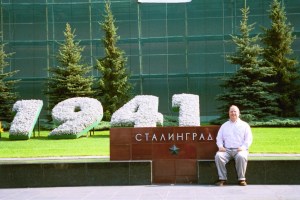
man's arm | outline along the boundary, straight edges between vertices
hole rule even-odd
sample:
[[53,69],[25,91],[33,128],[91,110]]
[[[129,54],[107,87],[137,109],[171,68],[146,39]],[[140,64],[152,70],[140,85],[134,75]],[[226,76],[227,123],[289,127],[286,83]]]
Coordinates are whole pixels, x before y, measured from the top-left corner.
[[224,140],[223,135],[224,129],[224,125],[222,125],[219,130],[217,135],[216,142],[216,143],[218,147],[220,152],[225,152],[226,150],[226,148],[224,146]]
[[252,143],[253,139],[252,132],[250,127],[249,124],[246,124],[245,133],[244,141],[242,146],[238,149],[241,150],[248,150],[250,147]]

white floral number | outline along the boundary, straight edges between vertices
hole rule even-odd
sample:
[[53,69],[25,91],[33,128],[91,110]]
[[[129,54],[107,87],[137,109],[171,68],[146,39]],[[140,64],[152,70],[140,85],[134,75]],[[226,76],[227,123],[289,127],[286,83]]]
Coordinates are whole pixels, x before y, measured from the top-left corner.
[[162,114],[158,112],[158,97],[150,95],[140,95],[136,96],[122,107],[115,112],[113,114],[111,120],[111,126],[114,127],[151,127],[162,126],[163,122],[163,116]]
[[172,106],[177,112],[179,109],[179,126],[200,126],[200,116],[199,101],[199,97],[198,95],[188,94],[174,94],[172,98]]
[[77,138],[81,136],[86,133],[98,124],[102,120],[103,114],[103,108],[101,104],[98,100],[92,98],[84,97],[74,97],[76,98],[71,98],[63,101],[59,103],[53,108],[52,113],[52,119],[60,125],[49,133],[49,138]]
[[13,111],[17,112],[11,124],[9,132],[9,137],[12,139],[28,139],[30,138],[39,115],[41,111],[43,105],[43,101],[41,100],[21,100],[16,102],[13,106]]
[[[103,116],[103,108],[100,102],[96,99],[85,97],[75,97],[62,101],[55,106],[52,111],[52,119],[60,125],[49,133],[49,138],[77,138],[86,133],[94,127],[99,124]],[[154,127],[163,125],[163,115],[158,112],[158,97],[150,95],[137,95],[114,113],[111,120],[111,127]],[[11,125],[9,132],[12,139],[29,139],[32,133],[35,124],[41,111],[43,104],[42,100],[23,100],[15,102],[13,109],[17,113]],[[200,126],[199,95],[187,94],[175,94],[172,98],[172,108],[179,110],[179,126]]]

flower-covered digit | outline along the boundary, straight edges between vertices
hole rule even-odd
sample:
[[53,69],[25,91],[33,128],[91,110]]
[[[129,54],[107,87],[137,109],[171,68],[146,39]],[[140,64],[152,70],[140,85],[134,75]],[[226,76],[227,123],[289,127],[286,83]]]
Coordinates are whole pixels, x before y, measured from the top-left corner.
[[53,108],[52,113],[52,117],[54,121],[60,125],[49,133],[49,138],[59,139],[64,138],[68,139],[69,138],[77,138],[81,136],[99,124],[102,119],[103,115],[103,108],[101,104],[98,100],[92,98],[84,97],[74,97],[76,98],[71,98],[63,101],[59,103]]
[[111,126],[114,127],[151,127],[162,126],[163,122],[163,116],[162,114],[158,112],[158,97],[150,95],[140,95],[136,96],[113,114],[111,120]]
[[172,106],[175,111],[179,111],[179,126],[200,126],[200,116],[199,101],[199,97],[198,95],[188,94],[174,94],[172,98]]
[[43,105],[43,101],[41,100],[21,100],[16,102],[13,106],[13,111],[17,112],[11,124],[9,132],[9,138],[12,139],[29,139],[31,136],[35,125],[37,121]]

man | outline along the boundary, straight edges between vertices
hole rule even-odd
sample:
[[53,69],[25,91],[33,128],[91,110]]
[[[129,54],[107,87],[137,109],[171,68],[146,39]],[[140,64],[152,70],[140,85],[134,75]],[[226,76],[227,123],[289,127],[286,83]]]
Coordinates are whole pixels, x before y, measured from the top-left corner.
[[229,121],[225,122],[220,128],[217,135],[216,142],[217,140],[217,145],[219,149],[215,156],[215,161],[218,172],[219,180],[216,184],[218,186],[222,186],[226,184],[227,178],[227,174],[226,165],[231,159],[235,159],[235,165],[237,173],[239,185],[243,186],[247,186],[245,175],[247,166],[248,156],[248,150],[252,142],[252,133],[249,124],[243,121],[239,118],[240,112],[238,106],[232,105],[229,110]]

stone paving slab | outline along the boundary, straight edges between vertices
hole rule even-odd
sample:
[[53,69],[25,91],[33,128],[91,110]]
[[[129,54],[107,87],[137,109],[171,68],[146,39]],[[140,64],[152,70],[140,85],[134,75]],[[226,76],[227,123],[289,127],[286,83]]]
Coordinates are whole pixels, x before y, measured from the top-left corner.
[[208,200],[228,200],[226,199],[235,200],[300,200],[300,185],[249,185],[245,187],[242,186],[230,185],[219,187],[212,185],[202,186],[204,185],[144,185],[140,186],[108,186],[86,187],[63,187],[41,188],[30,188],[0,189],[0,200],[48,200],[92,200],[96,199],[115,200],[182,200],[190,199],[189,200],[199,199]]

